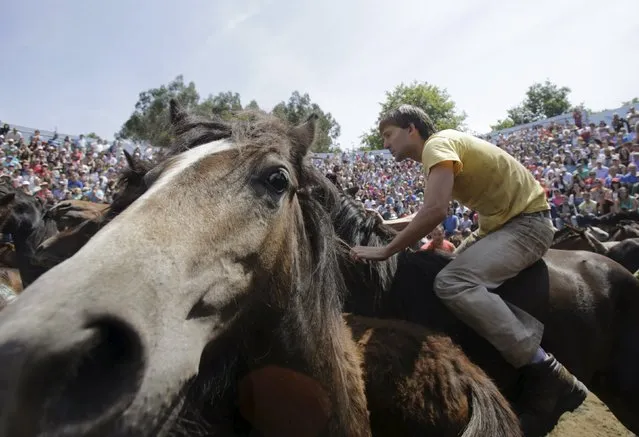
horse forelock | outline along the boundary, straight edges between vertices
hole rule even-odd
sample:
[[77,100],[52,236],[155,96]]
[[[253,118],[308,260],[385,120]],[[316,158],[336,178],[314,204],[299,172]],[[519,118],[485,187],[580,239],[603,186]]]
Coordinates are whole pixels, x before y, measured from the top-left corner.
[[[146,177],[150,172],[167,165],[171,161],[175,161],[176,157],[197,147],[222,140],[226,140],[240,151],[244,145],[259,146],[272,150],[276,150],[287,142],[299,140],[292,135],[292,127],[274,116],[255,111],[247,110],[238,112],[237,118],[231,121],[194,115],[184,115],[172,121],[172,128],[176,136],[170,147],[159,153],[159,158],[152,161],[146,161],[130,158],[129,166],[121,171],[116,185],[117,189],[111,209],[113,217],[123,210],[144,194],[150,186]],[[303,169],[304,159],[290,152],[291,161],[298,176],[305,174]]]

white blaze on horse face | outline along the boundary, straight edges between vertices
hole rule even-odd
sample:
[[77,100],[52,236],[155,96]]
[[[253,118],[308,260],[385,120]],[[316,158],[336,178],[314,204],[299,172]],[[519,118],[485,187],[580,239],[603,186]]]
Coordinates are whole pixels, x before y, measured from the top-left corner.
[[184,171],[202,159],[208,156],[232,149],[234,145],[230,140],[224,139],[201,145],[193,148],[177,156],[177,160],[167,171],[162,173],[159,177],[146,192],[144,195],[139,198],[137,203],[149,197],[169,184]]
[[164,188],[168,186],[186,170],[202,159],[235,148],[234,143],[227,139],[223,139],[195,147],[186,151],[175,157],[172,165],[157,178],[148,190],[128,207],[106,227],[96,234],[81,250],[83,253],[90,249],[83,250],[86,248],[101,244],[119,236],[120,229],[119,224],[123,217],[138,213],[146,208],[147,201],[153,196]]

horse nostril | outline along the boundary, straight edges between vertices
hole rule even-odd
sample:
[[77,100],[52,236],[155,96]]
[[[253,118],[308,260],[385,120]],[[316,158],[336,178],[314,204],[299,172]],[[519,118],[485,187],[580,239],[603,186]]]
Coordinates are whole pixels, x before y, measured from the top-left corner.
[[66,368],[63,375],[58,374],[59,379],[48,383],[50,391],[47,395],[48,402],[43,405],[47,424],[64,424],[81,423],[88,420],[94,420],[119,413],[129,405],[139,388],[144,367],[144,362],[142,346],[138,335],[127,323],[111,318],[103,318],[90,323],[85,329],[92,331],[88,340],[75,347],[69,359],[65,360]]

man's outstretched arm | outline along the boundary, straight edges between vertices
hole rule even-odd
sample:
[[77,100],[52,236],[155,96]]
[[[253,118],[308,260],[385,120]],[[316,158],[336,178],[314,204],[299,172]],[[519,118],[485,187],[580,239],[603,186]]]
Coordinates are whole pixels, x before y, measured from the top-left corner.
[[425,193],[423,206],[401,232],[385,247],[373,247],[357,246],[352,248],[352,256],[357,259],[383,260],[412,245],[429,233],[444,220],[452,194],[452,189],[454,181],[454,170],[452,161],[444,161],[431,168],[428,179],[428,186]]

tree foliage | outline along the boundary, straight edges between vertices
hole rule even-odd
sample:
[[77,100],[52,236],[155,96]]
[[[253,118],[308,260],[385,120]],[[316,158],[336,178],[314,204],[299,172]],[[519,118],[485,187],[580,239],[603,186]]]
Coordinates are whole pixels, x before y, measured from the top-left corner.
[[547,80],[543,83],[535,83],[528,88],[525,98],[521,104],[512,108],[507,111],[508,117],[512,120],[514,125],[520,125],[563,114],[569,111],[572,106],[568,98],[571,89],[565,86],[561,87]]
[[316,140],[312,150],[316,152],[330,152],[339,150],[339,146],[337,140],[340,134],[341,127],[333,117],[330,112],[325,112],[320,108],[318,104],[312,102],[309,95],[306,93],[302,95],[298,91],[294,91],[287,102],[282,101],[273,108],[272,114],[295,125],[304,122],[312,112],[318,115]]
[[193,110],[200,115],[209,115],[213,114],[227,120],[231,119],[235,113],[243,109],[241,102],[240,95],[231,91],[221,92],[215,96],[210,95]]
[[632,100],[622,102],[622,106],[624,106],[635,105],[639,103],[639,97],[635,97],[631,99]]
[[[135,141],[148,142],[154,146],[163,147],[168,146],[172,140],[169,115],[169,101],[173,98],[177,99],[186,110],[200,115],[207,116],[215,115],[228,120],[235,116],[237,112],[244,109],[261,110],[257,102],[253,100],[244,108],[239,93],[230,91],[221,92],[201,99],[193,82],[185,83],[181,74],[168,84],[141,92],[134,111],[116,135],[117,138],[128,139]],[[337,146],[336,141],[340,133],[340,126],[330,113],[325,113],[317,104],[312,103],[308,94],[301,95],[298,91],[294,91],[287,102],[282,102],[275,106],[272,113],[281,118],[295,124],[302,122],[313,112],[319,116],[318,127],[318,136],[314,151],[333,151]]]
[[102,140],[102,138],[94,132],[91,132],[87,134],[86,133],[85,137],[90,139],[94,139],[100,141]]
[[383,141],[377,127],[382,116],[389,111],[403,104],[408,104],[416,106],[422,109],[430,116],[438,130],[453,128],[454,129],[462,129],[466,116],[465,112],[457,113],[455,103],[446,90],[425,82],[414,81],[406,86],[403,82],[391,91],[387,91],[385,101],[380,103],[380,111],[374,127],[360,137],[363,145],[363,149],[383,149]]
[[497,131],[510,128],[515,126],[515,124],[512,119],[507,117],[508,118],[506,118],[502,120],[501,119],[496,122],[496,124],[490,126],[493,131]]
[[155,146],[163,147],[169,145],[171,138],[169,115],[169,101],[173,98],[177,99],[183,106],[185,110],[201,112],[200,103],[200,97],[196,90],[194,82],[185,85],[182,74],[178,76],[168,84],[141,92],[135,106],[135,110],[116,135],[116,138],[122,138],[137,141],[146,141]]

